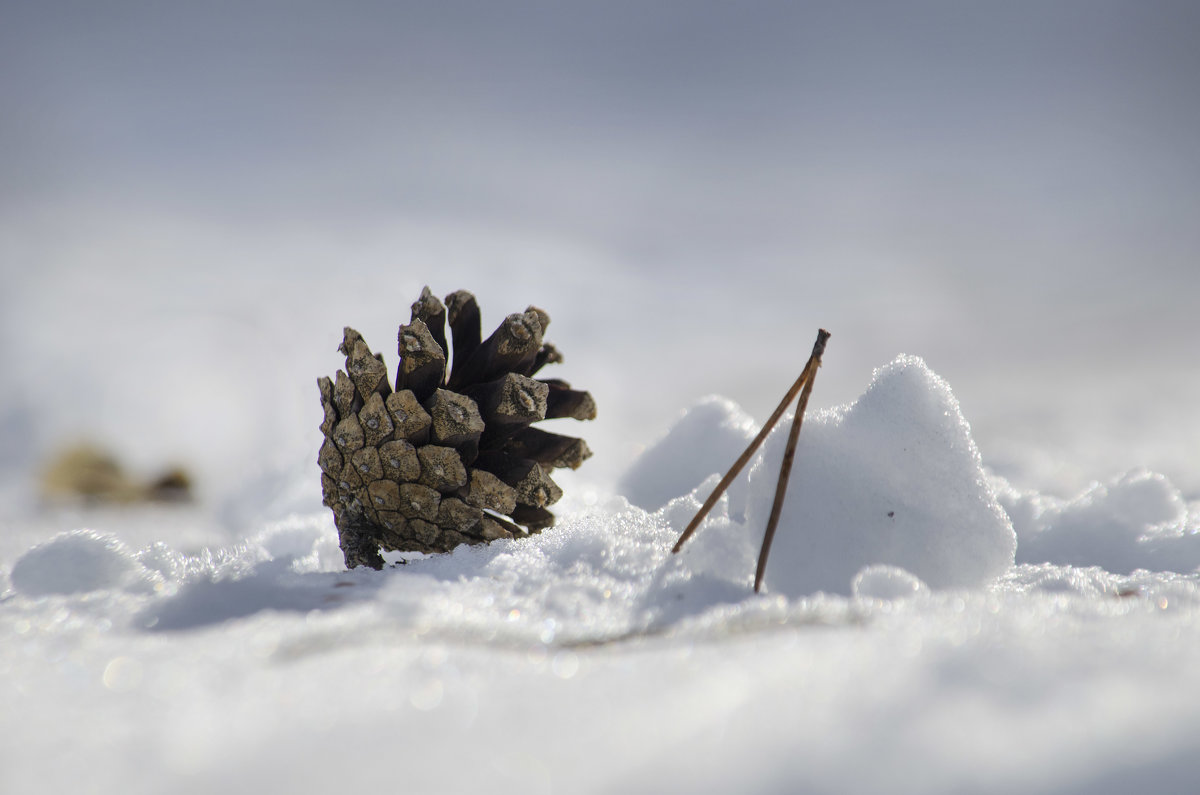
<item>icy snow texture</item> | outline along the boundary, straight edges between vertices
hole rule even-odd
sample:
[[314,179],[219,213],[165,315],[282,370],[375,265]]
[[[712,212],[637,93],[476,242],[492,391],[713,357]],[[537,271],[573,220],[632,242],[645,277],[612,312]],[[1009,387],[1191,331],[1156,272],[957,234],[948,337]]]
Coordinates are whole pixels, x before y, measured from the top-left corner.
[[[650,513],[619,498],[577,501],[553,530],[528,539],[410,559],[385,571],[344,570],[328,512],[302,513],[268,523],[243,542],[189,551],[159,539],[140,548],[95,531],[64,532],[18,555],[0,605],[0,792],[9,793],[368,792],[386,787],[415,792],[1059,792],[1191,791],[1200,744],[1191,728],[1200,712],[1200,585],[1195,574],[1141,571],[1129,574],[1050,563],[1013,563],[1014,533],[994,497],[952,393],[917,358],[904,357],[879,370],[867,392],[853,405],[808,417],[763,596],[751,591],[752,572],[786,424],[771,437],[742,483],[744,520],[723,500],[681,556],[669,547],[753,428],[731,403],[709,399],[646,454],[662,468],[687,461],[688,475],[673,484],[644,478],[643,500],[664,506]],[[1164,479],[1139,472],[1070,501],[1056,501],[994,483],[1033,553],[1128,569],[1157,560],[1164,569],[1189,567],[1197,516]],[[723,442],[704,439],[710,422],[730,430]],[[154,538],[173,537],[157,513]]]
[[[798,597],[818,590],[848,595],[854,575],[866,565],[885,564],[903,568],[934,588],[980,586],[1011,567],[1016,541],[1011,524],[992,493],[967,424],[948,385],[916,357],[904,356],[876,371],[870,387],[855,404],[805,418],[786,501],[765,577],[769,591]],[[747,496],[744,524],[718,519],[701,528],[685,555],[728,557],[733,570],[752,572],[775,494],[779,468],[791,422],[789,415],[774,429],[744,477]],[[674,429],[662,444],[683,455],[693,470],[724,471],[738,454],[702,459],[695,448],[681,444]],[[736,408],[705,402],[701,412],[710,416],[718,405],[728,413],[727,425],[737,422]],[[689,511],[672,511],[674,526],[681,531],[690,517]],[[729,541],[712,539],[716,534],[739,536],[736,548]],[[701,501],[711,490],[711,485],[697,490],[695,497]],[[661,461],[663,452],[653,448],[647,455]],[[703,549],[709,543],[722,545],[718,553]],[[678,424],[692,433],[689,417]]]

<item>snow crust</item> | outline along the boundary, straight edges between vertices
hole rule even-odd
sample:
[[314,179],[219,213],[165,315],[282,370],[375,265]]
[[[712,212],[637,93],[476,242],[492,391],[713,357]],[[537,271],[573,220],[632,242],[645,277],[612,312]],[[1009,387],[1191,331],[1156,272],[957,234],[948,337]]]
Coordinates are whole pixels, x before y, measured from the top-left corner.
[[1140,787],[1185,792],[1196,774],[1200,742],[1190,729],[1200,714],[1200,584],[1196,572],[1197,513],[1163,477],[1139,470],[1066,501],[1018,490],[986,471],[949,386],[914,356],[881,367],[857,402],[807,418],[763,595],[752,593],[753,568],[773,493],[786,422],[772,434],[742,480],[678,556],[668,551],[698,505],[756,428],[730,401],[706,398],[651,447],[623,478],[646,508],[584,489],[566,499],[557,528],[528,539],[402,560],[382,571],[344,570],[331,518],[325,511],[301,511],[261,521],[242,540],[186,549],[160,514],[134,533],[134,514],[113,530],[71,529],[30,546],[2,567],[0,606],[0,792],[307,792],[399,788],[415,792],[962,792],[1123,792]]

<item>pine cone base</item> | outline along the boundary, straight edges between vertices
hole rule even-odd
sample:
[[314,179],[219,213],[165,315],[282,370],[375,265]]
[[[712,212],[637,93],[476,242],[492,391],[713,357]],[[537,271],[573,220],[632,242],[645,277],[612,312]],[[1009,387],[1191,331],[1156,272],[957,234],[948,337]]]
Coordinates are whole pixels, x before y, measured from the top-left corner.
[[[481,544],[504,538],[519,538],[553,526],[554,516],[547,508],[563,495],[548,473],[555,467],[577,468],[591,453],[584,440],[534,429],[531,424],[547,418],[595,419],[595,402],[587,392],[574,390],[565,381],[532,377],[545,365],[562,361],[560,352],[542,339],[550,316],[536,307],[508,316],[490,337],[481,340],[479,311],[474,296],[464,290],[451,293],[442,304],[426,287],[412,307],[412,320],[398,330],[399,361],[394,387],[381,354],[373,353],[359,332],[347,326],[339,351],[346,356],[346,370],[317,380],[324,414],[320,429],[325,437],[318,453],[324,504],[332,510],[347,567],[383,567],[381,551],[443,553],[463,544]],[[452,334],[452,353],[446,335],[447,320]]]

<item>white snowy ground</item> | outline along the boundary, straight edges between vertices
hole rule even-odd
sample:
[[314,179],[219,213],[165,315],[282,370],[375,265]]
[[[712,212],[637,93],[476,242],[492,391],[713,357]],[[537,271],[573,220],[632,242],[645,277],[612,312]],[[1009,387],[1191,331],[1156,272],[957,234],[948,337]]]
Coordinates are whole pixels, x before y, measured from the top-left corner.
[[[5,3],[0,44],[0,793],[745,792],[1196,792],[1200,773],[1199,499],[1199,141],[1200,4],[1169,1],[951,3],[635,2],[154,3]],[[317,376],[332,374],[346,323],[383,352],[425,282],[437,292],[475,290],[487,323],[534,302],[554,317],[549,336],[568,358],[555,374],[595,394],[600,418],[579,430],[597,455],[563,476],[558,527],[540,537],[372,571],[345,572],[317,481]],[[802,366],[818,325],[832,332],[762,596],[752,594],[751,572],[780,453],[778,438],[679,557],[667,554],[683,524]],[[57,446],[92,438],[144,476],[177,459],[196,476],[194,507],[88,510],[38,505],[35,473]]]
[[[611,494],[581,485],[561,505],[559,526],[537,537],[400,563],[383,571],[344,571],[330,515],[314,506],[260,521],[246,539],[197,550],[189,539],[212,538],[202,510],[40,515],[48,539],[0,559],[0,792],[148,793],[397,791],[410,792],[1066,792],[1192,791],[1200,765],[1200,587],[1200,512],[1161,476],[1140,470],[1066,500],[1020,491],[986,472],[952,389],[917,357],[901,357],[879,369],[857,402],[808,416],[763,595],[752,593],[752,573],[787,428],[783,424],[681,555],[668,551],[703,497],[758,427],[739,407],[720,397],[701,401],[624,473]],[[297,492],[314,491],[313,471],[295,474]]]

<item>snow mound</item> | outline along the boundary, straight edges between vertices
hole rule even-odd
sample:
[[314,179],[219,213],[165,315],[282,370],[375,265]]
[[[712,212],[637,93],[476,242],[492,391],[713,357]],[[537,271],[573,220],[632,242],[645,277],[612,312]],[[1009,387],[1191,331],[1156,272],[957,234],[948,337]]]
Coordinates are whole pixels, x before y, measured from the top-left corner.
[[998,489],[1000,501],[1012,518],[1019,540],[1016,557],[1018,563],[1049,563],[1074,566],[1098,566],[1112,573],[1130,573],[1138,569],[1161,571],[1190,572],[1200,566],[1200,537],[1194,521],[1189,521],[1188,506],[1179,491],[1161,474],[1136,470],[1106,484],[1097,483],[1075,498],[1066,501],[1031,492],[1022,493],[1002,483]]
[[[674,608],[667,617],[664,608],[684,599],[690,611],[701,609],[726,596],[680,583],[687,578],[674,567],[664,567],[672,540],[671,530],[657,516],[628,505],[624,499],[616,498],[594,509],[568,517],[552,530],[527,539],[498,541],[484,547],[460,547],[452,553],[411,560],[386,581],[380,596],[398,624],[411,626],[421,635],[460,637],[504,643],[532,642],[566,644],[610,640],[657,627],[679,614]],[[745,598],[744,588],[736,598]]]
[[[855,574],[868,565],[884,564],[901,568],[933,588],[972,587],[990,582],[1013,565],[1016,536],[984,473],[978,451],[950,387],[917,357],[903,356],[876,371],[868,390],[852,405],[806,417],[765,581],[769,591],[796,597],[818,591],[849,594]],[[723,558],[731,571],[752,572],[773,499],[790,421],[787,417],[771,434],[744,477],[746,491],[745,522],[739,524],[733,510],[708,520],[684,554],[695,558],[700,569],[710,569],[715,558]],[[679,461],[694,470],[724,471],[737,453],[723,461]],[[665,438],[673,450],[694,451],[679,438],[676,428]],[[690,517],[678,510],[670,514],[671,526],[680,531]],[[708,494],[707,484],[693,494],[697,501]],[[704,434],[704,428],[688,425],[688,433]]]
[[[759,429],[752,417],[731,400],[718,396],[709,396],[688,408],[662,439],[645,451],[626,472],[618,485],[618,490],[633,505],[652,511],[659,509],[675,498],[693,490],[708,476],[725,470],[755,436]],[[730,489],[729,495],[738,514],[744,504],[745,493],[744,482]]]
[[15,562],[10,575],[12,586],[19,592],[29,596],[82,593],[111,589],[138,591],[147,589],[154,577],[121,542],[111,536],[84,529],[63,533],[27,551]]

